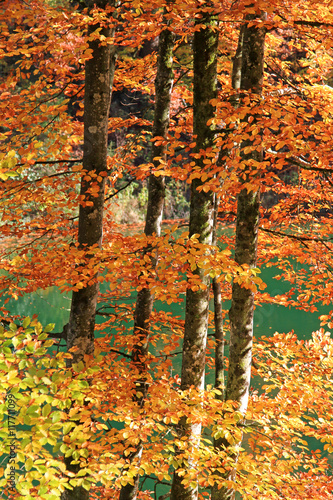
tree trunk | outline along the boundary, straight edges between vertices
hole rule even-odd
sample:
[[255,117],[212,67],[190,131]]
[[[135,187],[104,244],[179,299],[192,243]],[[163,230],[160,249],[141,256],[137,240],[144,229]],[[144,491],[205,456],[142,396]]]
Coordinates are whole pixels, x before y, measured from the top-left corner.
[[[230,338],[229,365],[225,399],[237,402],[237,410],[244,416],[247,410],[251,375],[253,331],[254,296],[253,291],[234,282],[232,290],[232,304],[229,312],[230,326]],[[251,268],[256,267],[257,257],[257,244],[260,200],[258,188],[252,190],[242,189],[238,196],[235,250],[235,262],[240,265],[245,264]],[[251,91],[250,100],[256,103],[262,89],[265,35],[265,28],[256,24],[249,26],[246,22],[240,32],[241,64],[240,90]],[[252,140],[248,139],[241,144],[240,154],[243,163],[250,166],[253,159],[258,162],[262,161],[262,153],[257,150],[245,155],[244,148],[252,145]],[[218,490],[215,486],[212,490],[212,500],[230,500],[235,498],[234,489],[226,488]],[[229,447],[229,443],[222,438],[216,441],[217,447],[223,449]],[[253,21],[257,16],[248,14],[246,21]],[[235,479],[235,468],[227,478]],[[249,174],[245,182],[251,182],[254,177]],[[231,457],[237,462],[238,453],[234,452]],[[242,439],[236,445],[236,449],[241,447]],[[239,62],[239,52],[235,64]]]
[[[217,53],[218,35],[216,18],[210,13],[202,13],[201,17],[196,19],[196,24],[204,24],[206,29],[202,28],[194,32],[193,49],[193,69],[194,73],[193,102],[193,131],[196,136],[196,142],[195,153],[199,155],[203,151],[214,146],[214,125],[207,125],[208,120],[214,117],[215,109],[209,102],[217,96]],[[195,271],[205,288],[195,291],[188,287],[186,295],[185,328],[183,347],[181,382],[181,390],[185,390],[193,386],[200,391],[204,386],[206,346],[208,323],[210,278],[200,267]],[[203,244],[212,244],[213,215],[213,192],[198,191],[198,188],[204,184],[201,179],[193,179],[191,186],[191,197],[189,231],[189,237],[195,234],[199,234],[199,242]],[[186,486],[182,483],[183,477],[177,473],[177,468],[174,474],[170,500],[195,500],[198,496],[198,487]],[[187,436],[187,442],[196,446],[201,434],[201,426],[190,424],[184,418],[180,423],[178,430],[179,436]],[[196,161],[197,166],[204,168],[205,157],[202,153]],[[184,464],[184,468],[188,470],[192,466]]]
[[[215,351],[215,388],[222,392],[216,396],[223,402],[224,398],[225,381],[224,378],[224,343],[223,320],[223,313],[221,293],[221,285],[215,276],[212,283],[213,287],[214,307]],[[217,244],[217,225],[219,200],[216,194],[214,196],[214,208],[213,231],[213,235],[212,242],[215,247]]]
[[[167,137],[170,115],[170,106],[173,83],[173,57],[174,35],[169,29],[164,29],[160,35],[156,77],[155,82],[155,109],[154,114],[153,137]],[[146,366],[146,359],[148,352],[150,321],[154,300],[154,296],[148,287],[144,287],[138,292],[134,318],[134,335],[137,341],[132,353],[133,362],[143,377],[137,381],[137,392],[141,394],[135,397],[136,404],[143,407],[147,389],[145,378]],[[148,202],[146,215],[145,236],[160,236],[165,194],[165,181],[164,176],[156,176],[152,173],[149,178],[148,191]],[[133,500],[137,499],[140,475],[135,475],[133,484],[129,483],[121,489],[119,500]],[[152,161],[155,167],[159,167],[160,161],[153,159],[158,157],[166,162],[166,148],[164,144],[158,145],[154,143],[152,149]],[[134,462],[139,465],[143,448],[140,444],[129,460],[128,469]],[[150,255],[152,270],[156,268],[158,257],[152,246],[148,246],[145,250],[146,254]]]
[[[107,159],[108,119],[116,56],[115,48],[108,45],[100,45],[99,40],[89,41],[89,46],[92,51],[92,58],[86,61],[85,68],[84,128],[83,165],[84,174],[81,180],[81,187],[80,194],[83,200],[79,209],[78,241],[79,247],[87,250],[87,257],[89,257],[89,251],[92,247],[101,246],[103,229],[103,217],[105,185],[107,174]],[[99,286],[93,276],[94,283],[74,292],[73,291],[67,343],[68,350],[74,346],[78,348],[73,356],[73,362],[77,362],[82,359],[85,354],[92,354],[94,347],[94,334],[96,305]],[[100,34],[110,38],[113,34],[111,29],[97,24],[88,27],[88,35],[100,28]],[[97,196],[93,196],[89,191],[92,185],[98,186]],[[98,7],[105,7],[109,2],[105,0],[96,3]],[[92,174],[91,179],[86,177]]]
[[[92,51],[92,58],[86,61],[85,70],[84,127],[83,166],[84,173],[81,182],[80,194],[82,199],[79,210],[78,238],[79,248],[86,250],[86,259],[91,255],[91,249],[101,246],[102,238],[105,183],[107,176],[107,155],[108,119],[116,56],[114,47],[110,45],[101,45],[99,40],[89,41],[89,46]],[[69,366],[82,360],[85,355],[93,355],[94,343],[95,314],[99,288],[96,275],[91,277],[92,282],[81,289],[73,292],[72,297],[70,316],[67,333],[67,349],[76,348],[72,359],[68,361]],[[76,487],[72,490],[66,490],[62,495],[62,500],[85,500],[89,498],[89,492],[82,487]],[[112,29],[95,24],[88,27],[88,36],[95,31],[100,28],[100,35],[110,38],[114,34]],[[80,464],[72,464],[72,456],[64,458],[67,470],[76,473],[80,470]],[[93,196],[89,191],[92,185],[98,186],[97,197]],[[109,2],[105,0],[94,3],[99,7],[104,8]]]

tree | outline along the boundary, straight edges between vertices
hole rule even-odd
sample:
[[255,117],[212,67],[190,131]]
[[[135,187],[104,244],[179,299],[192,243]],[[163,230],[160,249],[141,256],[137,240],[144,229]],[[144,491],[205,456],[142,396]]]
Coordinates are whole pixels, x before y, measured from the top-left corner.
[[[108,117],[109,113],[111,92],[115,69],[115,49],[110,44],[114,35],[114,28],[104,24],[112,21],[112,16],[110,20],[106,19],[104,23],[90,24],[88,28],[87,38],[89,42],[88,49],[91,53],[91,58],[85,61],[85,79],[83,164],[83,169],[80,194],[81,200],[79,211],[78,236],[79,248],[89,255],[90,252],[101,246],[102,240],[105,185],[107,174]],[[69,350],[73,347],[78,348],[73,356],[73,362],[82,360],[85,354],[91,354],[94,348],[93,346],[96,308],[98,292],[98,282],[95,275],[91,275],[91,283],[73,293],[67,337],[67,345]],[[100,9],[104,9],[115,4],[102,0],[94,5]],[[101,40],[105,42],[101,46]]]
[[[323,328],[304,340],[289,332],[260,337],[254,329],[252,365],[254,381],[243,416],[236,380],[236,327],[248,299],[247,324],[255,308],[273,303],[308,312],[331,302],[332,151],[331,74],[332,14],[327,4],[304,2],[210,2],[185,1],[119,2],[116,19],[112,5],[99,6],[40,0],[29,2],[7,0],[1,4],[1,109],[0,182],[2,214],[2,325],[0,329],[0,413],[4,424],[0,442],[1,458],[0,487],[16,498],[56,499],[65,496],[118,499],[120,492],[131,491],[141,500],[168,494],[200,499],[237,492],[243,499],[307,498],[331,499],[332,407],[332,339]],[[120,210],[124,192],[133,203],[152,173],[151,180],[171,182],[191,184],[192,198],[189,232],[187,219],[163,224],[160,235],[143,234],[142,227],[116,224],[115,212]],[[66,293],[74,292],[73,303],[87,294],[97,302],[82,330],[89,349],[68,351],[63,345],[68,326],[59,334],[28,313],[13,314],[12,299],[30,301],[28,293],[54,286]],[[99,61],[97,54],[112,52],[116,45],[118,54],[112,90],[126,96],[121,116],[115,106],[100,141],[109,143],[106,160],[95,173],[87,140],[88,114],[82,119],[84,110],[83,91],[89,88],[89,69]],[[167,140],[149,140],[165,135],[152,129],[151,112],[157,93],[153,83],[161,61],[153,51],[137,58],[140,47],[161,33],[166,20],[174,35],[174,80]],[[213,314],[209,310],[210,278],[220,287],[224,332],[223,340],[229,360],[219,357],[221,381],[226,371],[227,387],[213,388],[215,344]],[[259,45],[237,43],[245,38],[265,33],[264,79],[259,91],[245,78],[251,66],[245,64],[247,55],[260,55]],[[138,292],[156,304],[143,319],[145,332],[149,328],[149,345],[141,345],[135,301]],[[249,221],[254,251],[259,210],[257,257],[243,263],[240,235]],[[99,245],[102,223],[86,233],[95,240],[81,239],[89,209],[103,206],[103,242]],[[268,294],[258,272],[271,265],[282,282],[279,292]],[[149,103],[146,115],[124,105],[139,96]],[[332,312],[320,310],[322,326],[332,326]],[[214,197],[220,203],[216,215],[216,241],[212,241]],[[211,64],[204,73],[205,47],[211,40]],[[242,219],[242,207],[252,202],[254,217]],[[70,347],[78,342],[71,313]],[[183,350],[182,379],[175,360]],[[102,80],[94,78],[92,82],[94,100]],[[233,299],[229,322],[225,304]],[[137,382],[147,389],[142,400]],[[186,300],[185,322],[180,314]],[[201,363],[195,363],[194,344]],[[131,459],[140,449],[140,461]],[[267,8],[267,19],[258,17]]]
[[[204,168],[206,159],[214,157],[214,126],[208,123],[214,116],[215,109],[211,102],[217,96],[217,56],[218,34],[216,17],[209,2],[206,8],[196,14],[195,29],[193,40],[193,132],[196,139],[196,144],[193,155],[196,160],[196,165],[199,172]],[[196,284],[188,287],[186,293],[186,306],[181,381],[181,390],[185,391],[193,387],[199,390],[204,389],[206,348],[208,327],[210,277],[202,266],[194,261],[191,265],[191,269],[196,277]],[[204,185],[201,176],[191,181],[191,201],[189,227],[189,239],[197,243],[204,255],[212,244],[213,212],[213,192],[198,190]],[[182,499],[195,499],[198,495],[198,488],[195,480],[189,485],[184,485],[180,471],[176,467],[171,492],[171,500]],[[197,423],[191,423],[184,416],[179,425],[179,438],[186,438],[186,446],[196,448],[200,439],[201,425]],[[184,464],[180,461],[182,469],[193,467],[190,450],[190,457],[184,457]]]
[[[88,49],[91,53],[91,58],[86,60],[85,65],[84,110],[84,133],[82,171],[78,225],[78,247],[83,253],[83,259],[89,259],[89,255],[99,249],[102,244],[104,202],[107,171],[108,123],[111,93],[115,70],[116,53],[115,48],[111,45],[115,30],[112,24],[112,15],[108,9],[110,18],[96,24],[89,24],[87,32]],[[93,273],[88,283],[78,290],[74,290],[72,296],[70,317],[66,332],[67,348],[69,352],[75,348],[72,359],[68,360],[68,366],[83,360],[85,356],[94,355],[94,338],[96,309],[99,286],[97,275]],[[72,490],[65,490],[62,496],[62,500],[89,499],[89,492],[79,485]],[[65,456],[66,469],[77,474],[82,467],[72,456]],[[101,0],[97,2],[88,2],[86,7],[104,9],[108,6],[115,7],[115,3]],[[93,11],[87,11],[91,15]]]
[[[165,165],[167,158],[166,147],[170,116],[170,106],[173,81],[173,58],[174,36],[169,26],[164,26],[159,36],[157,67],[155,82],[155,106],[152,136],[154,143],[152,149],[152,162],[154,168],[158,168],[160,164]],[[147,281],[138,292],[136,302],[134,317],[134,331],[135,343],[132,354],[133,362],[141,377],[136,383],[135,402],[142,408],[144,404],[148,389],[145,375],[146,369],[146,361],[149,351],[149,331],[154,299],[154,295],[149,288]],[[160,237],[165,195],[165,180],[163,175],[157,176],[152,172],[149,177],[148,186],[148,198],[144,233],[148,240],[152,237]],[[137,498],[140,477],[137,473],[134,484],[129,483],[122,487],[119,498],[121,500],[132,500]],[[153,272],[156,271],[158,256],[157,251],[150,242],[144,250],[144,256],[150,256],[152,273],[147,277],[153,279]],[[140,444],[130,457],[131,466],[135,458],[139,466],[142,453],[142,445]],[[164,24],[170,24],[164,18]]]
[[[235,280],[232,289],[232,304],[229,312],[230,324],[230,339],[228,376],[225,394],[225,399],[237,402],[237,411],[244,417],[247,410],[251,378],[253,335],[254,291]],[[257,267],[257,253],[260,201],[258,183],[256,179],[258,170],[263,159],[263,152],[258,148],[252,148],[253,139],[249,138],[241,143],[240,157],[245,173],[244,183],[248,185],[239,192],[237,199],[237,212],[235,242],[235,262],[250,269]],[[257,13],[245,16],[240,32],[237,54],[241,61],[239,90],[241,94],[240,99],[247,99],[249,112],[244,118],[245,123],[252,117],[251,123],[256,121],[256,114],[250,110],[258,105],[258,95],[261,96],[263,81],[264,49],[266,28],[258,21]],[[234,498],[234,491],[223,488],[219,491],[216,487],[212,493],[213,500]],[[243,444],[241,440],[233,445],[233,457],[237,460],[238,449]],[[221,439],[216,442],[218,448],[229,447],[229,441]],[[233,479],[235,468],[230,478]],[[247,94],[242,96],[244,90]],[[251,170],[255,171],[254,177]],[[266,18],[262,15],[262,21]],[[246,153],[247,148],[251,151]]]

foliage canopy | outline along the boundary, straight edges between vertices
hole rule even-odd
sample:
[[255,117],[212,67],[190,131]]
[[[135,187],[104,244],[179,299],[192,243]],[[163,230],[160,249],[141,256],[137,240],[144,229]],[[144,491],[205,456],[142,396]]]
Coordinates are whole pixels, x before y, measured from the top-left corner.
[[[156,485],[169,486],[175,469],[185,485],[199,484],[199,498],[206,499],[213,484],[226,485],[225,473],[236,467],[236,477],[230,486],[245,499],[332,499],[333,414],[332,401],[333,341],[323,327],[308,340],[299,340],[292,331],[256,339],[253,349],[253,372],[259,387],[251,392],[245,419],[231,401],[221,401],[221,391],[206,383],[205,390],[181,389],[180,375],[173,371],[172,361],[182,343],[185,321],[172,313],[171,304],[183,304],[186,291],[205,289],[197,271],[220,282],[224,304],[231,299],[233,282],[253,292],[256,306],[271,303],[316,313],[318,306],[332,303],[332,231],[333,111],[332,64],[333,16],[331,2],[285,0],[204,2],[199,0],[108,2],[83,2],[3,0],[0,7],[1,99],[0,157],[1,229],[2,233],[0,289],[3,298],[0,355],[0,413],[3,420],[0,448],[0,484],[3,498],[57,499],[65,490],[78,486],[90,491],[90,498],[118,498],[119,490],[139,474],[142,478],[138,500],[157,498]],[[183,188],[184,194],[193,180],[199,179],[199,192],[214,193],[219,200],[217,244],[204,243],[197,233],[188,238],[187,219],[164,221],[161,235],[145,235],[140,224],[122,225],[117,200],[129,185],[143,186],[151,173]],[[76,292],[98,282],[101,286],[97,314],[104,320],[96,325],[95,354],[69,366],[71,354],[59,349],[60,335],[56,338],[34,318],[12,317],[5,307],[9,299],[55,285],[63,292]],[[108,127],[107,170],[85,170],[82,165],[85,65],[92,57],[92,44],[116,48],[117,54]],[[219,34],[217,97],[209,102],[217,110],[208,124],[214,132],[213,146],[197,151],[193,127],[193,58],[191,48],[194,30],[205,29],[200,20],[213,13]],[[243,21],[266,30],[264,78],[261,94],[245,89],[240,93],[231,85],[232,65]],[[154,43],[167,24],[175,38],[170,123],[167,137],[152,136],[157,55]],[[242,189],[255,193],[260,187],[261,197],[257,267],[236,264],[233,255],[237,197]],[[133,295],[146,287],[164,307],[153,309],[144,378],[148,388],[143,407],[137,404],[137,382],[143,374],[131,356],[139,340],[133,332]],[[77,243],[79,208],[89,206],[105,182],[103,245],[83,246]],[[9,455],[12,436],[7,420],[9,395],[15,400],[16,486],[11,491]],[[262,266],[277,268],[279,278],[290,284],[286,293],[268,294],[259,273]],[[178,424],[183,420],[203,426],[204,432],[198,446],[181,437]],[[215,341],[209,336],[206,357],[207,374],[213,373]],[[66,470],[64,455],[81,464],[78,474]],[[244,445],[236,462],[230,452],[244,432]],[[167,156],[149,159],[152,146],[165,146]],[[222,437],[231,445],[223,451],[214,448],[213,440]],[[332,328],[332,312],[321,316],[322,326]],[[141,443],[143,451],[140,460],[131,461],[131,455]],[[82,178],[88,187],[84,195],[79,189]],[[310,439],[323,449],[309,450]],[[214,331],[213,312],[209,313],[209,328]],[[263,154],[261,161],[253,159],[255,150]],[[225,328],[228,337],[228,318],[224,310]],[[156,486],[147,488],[146,477]],[[157,252],[157,264],[150,256]]]

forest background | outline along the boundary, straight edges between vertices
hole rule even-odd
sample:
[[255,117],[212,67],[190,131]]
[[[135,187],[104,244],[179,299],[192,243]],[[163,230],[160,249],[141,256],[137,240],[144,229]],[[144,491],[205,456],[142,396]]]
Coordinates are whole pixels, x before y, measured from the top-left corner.
[[[317,310],[332,304],[332,52],[333,8],[330,1],[233,1],[168,0],[136,1],[4,0],[1,4],[1,79],[0,178],[2,223],[1,278],[0,412],[2,416],[0,478],[1,498],[149,500],[246,499],[332,499],[332,393],[333,345],[330,332],[333,311],[322,314]],[[288,330],[257,337],[253,319],[255,309],[269,303],[319,315],[322,328],[304,340]],[[34,316],[21,317],[10,312],[11,301],[51,287],[71,295],[70,314],[60,333]],[[260,272],[272,266],[284,292],[268,294]],[[186,316],[176,313],[175,303],[184,309]]]

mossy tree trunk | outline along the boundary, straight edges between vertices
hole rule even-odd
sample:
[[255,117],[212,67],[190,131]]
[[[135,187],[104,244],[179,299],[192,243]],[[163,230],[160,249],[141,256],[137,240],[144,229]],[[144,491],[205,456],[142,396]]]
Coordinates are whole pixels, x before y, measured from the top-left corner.
[[[155,82],[155,103],[153,133],[153,137],[162,137],[167,138],[170,116],[170,106],[173,83],[173,56],[174,36],[170,28],[162,30],[159,39],[159,45],[157,65],[157,72]],[[145,376],[146,370],[146,358],[148,353],[150,321],[154,301],[154,297],[147,285],[139,291],[137,296],[134,319],[134,334],[136,341],[132,354],[133,363],[142,376],[137,383],[135,401],[139,406],[143,407],[147,391]],[[149,178],[148,189],[148,200],[145,227],[145,236],[160,236],[165,196],[165,181],[164,176],[156,176],[152,173]],[[140,475],[135,475],[133,484],[129,483],[121,489],[119,500],[133,500],[137,499]],[[155,167],[160,166],[160,161],[154,158],[160,158],[166,162],[166,145],[153,143],[152,152],[152,161]],[[131,453],[128,463],[128,468],[135,464],[139,466],[143,448],[141,443],[135,451]],[[150,256],[152,270],[156,270],[158,256],[152,245],[148,245],[144,252]]]
[[[247,412],[251,375],[253,332],[254,297],[253,291],[234,282],[232,290],[232,304],[229,312],[230,332],[229,368],[225,395],[225,399],[237,402],[237,409],[243,416]],[[262,16],[248,15],[240,32],[240,40],[234,63],[241,68],[241,72],[234,72],[236,86],[236,80],[240,78],[240,101],[242,98],[242,91],[247,91],[250,98],[250,103],[256,104],[262,91],[264,54],[265,30],[261,22]],[[235,248],[235,262],[240,265],[245,265],[251,268],[256,267],[260,200],[259,191],[254,181],[252,190],[242,189],[238,196]],[[262,162],[262,152],[255,150],[248,154],[244,154],[244,148],[252,145],[254,138],[243,141],[241,145],[240,155],[243,164],[248,166],[249,173],[245,181],[249,183],[255,180],[251,174],[251,165],[253,161]],[[225,488],[219,489],[215,486],[212,490],[212,500],[230,500],[235,498],[235,491],[231,488]],[[215,442],[216,448],[226,449],[230,446],[228,442],[222,438]],[[241,447],[242,439],[233,446],[232,458],[236,461],[238,456],[237,450]],[[225,479],[235,479],[235,468]],[[257,19],[259,23],[252,23]],[[244,117],[246,123],[248,117]]]
[[[107,156],[108,120],[116,57],[115,48],[109,44],[101,45],[98,39],[89,42],[89,46],[92,51],[92,58],[86,61],[85,68],[84,125],[83,172],[80,193],[82,201],[79,210],[78,237],[79,248],[86,250],[86,259],[93,254],[93,249],[101,246],[103,227],[103,215],[105,184],[107,176]],[[67,349],[76,348],[68,365],[82,361],[85,355],[93,355],[94,349],[94,336],[96,307],[99,288],[95,275],[91,277],[91,283],[72,294],[70,317],[67,332]],[[82,487],[76,487],[72,490],[66,490],[62,495],[62,500],[88,500],[89,492]],[[100,28],[100,35],[108,38],[112,37],[114,33],[112,28],[98,24],[88,25],[88,36]],[[66,467],[68,471],[76,473],[80,470],[80,464],[72,462],[74,457],[70,456],[65,458]],[[107,0],[94,0],[97,7],[104,8],[111,3]],[[93,184],[95,189],[98,185],[97,197],[89,192]],[[93,7],[92,2],[86,2],[88,7]]]
[[[215,107],[209,102],[217,96],[217,56],[218,34],[216,17],[210,12],[202,12],[200,17],[196,18],[196,23],[206,26],[194,32],[193,49],[193,132],[196,137],[196,145],[195,150],[197,166],[204,170],[205,156],[203,152],[209,148],[213,148],[215,135],[214,126],[206,124],[215,115]],[[203,285],[203,289],[193,290],[188,286],[186,296],[185,329],[183,347],[181,382],[181,390],[186,390],[192,386],[200,390],[204,387],[206,346],[208,323],[210,278],[203,269],[197,268],[195,272]],[[212,191],[197,190],[205,183],[200,179],[193,179],[191,186],[191,196],[189,230],[189,237],[198,233],[200,243],[210,245],[212,241],[213,214],[214,197]],[[194,500],[198,498],[198,487],[186,486],[182,483],[183,477],[179,475],[176,468],[173,479],[170,500]],[[195,446],[200,438],[201,426],[192,424],[183,419],[180,423],[178,430],[179,436],[187,436],[187,443]],[[184,464],[185,469],[191,468],[191,464]]]

